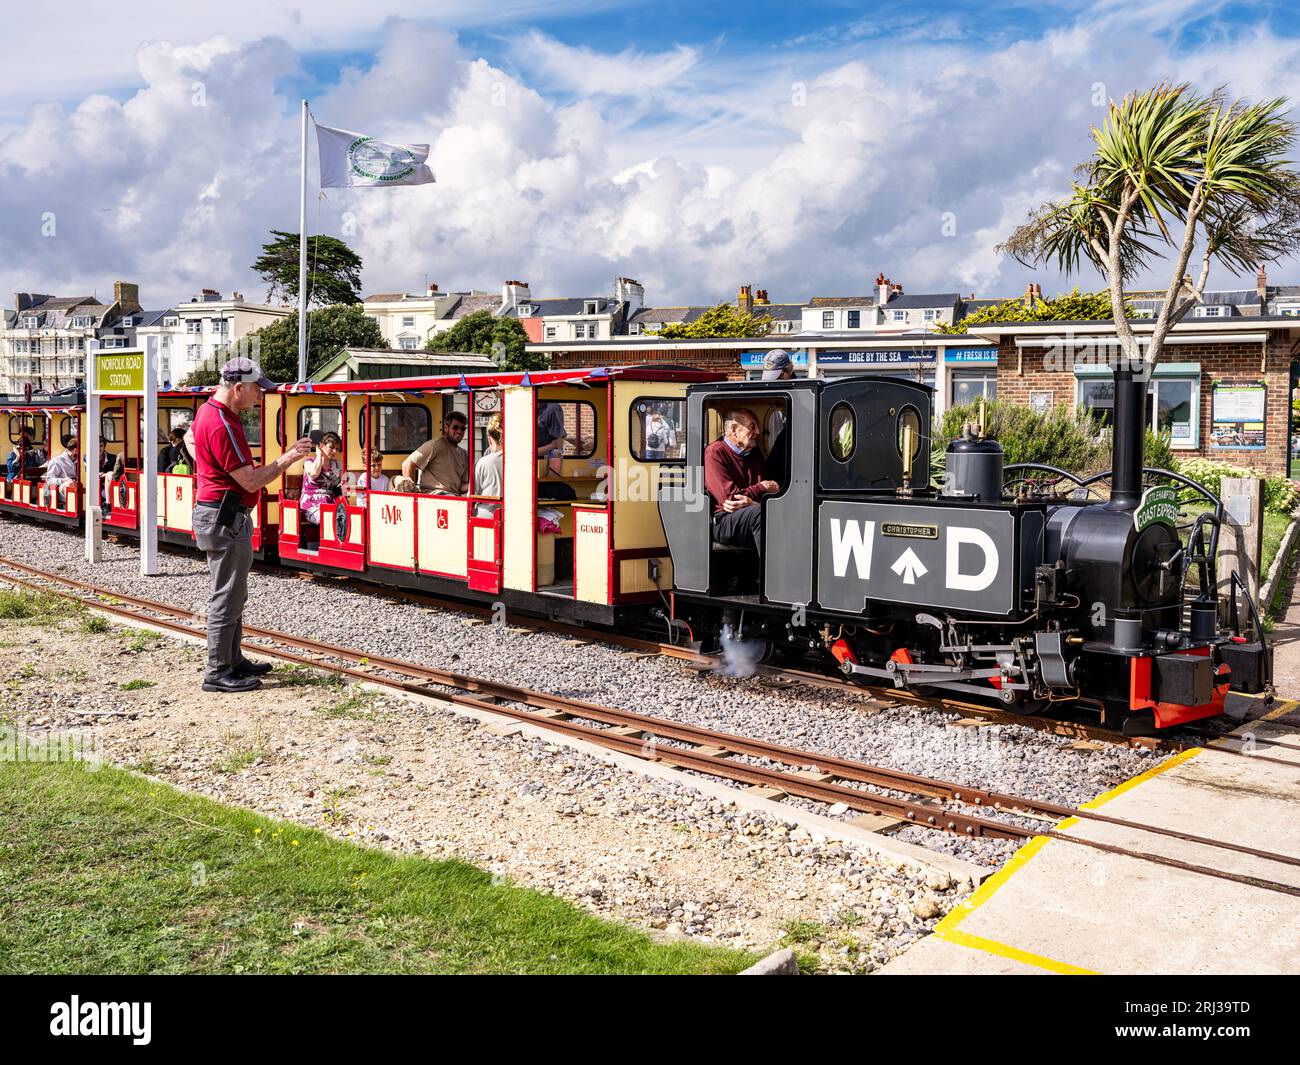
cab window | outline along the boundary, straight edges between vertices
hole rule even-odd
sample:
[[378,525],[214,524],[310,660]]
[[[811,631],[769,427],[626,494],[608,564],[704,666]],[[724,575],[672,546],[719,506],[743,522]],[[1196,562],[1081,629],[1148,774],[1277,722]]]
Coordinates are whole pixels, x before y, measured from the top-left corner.
[[681,463],[684,459],[686,441],[685,426],[685,401],[677,398],[651,397],[639,397],[632,403],[630,423],[630,450],[636,461]]

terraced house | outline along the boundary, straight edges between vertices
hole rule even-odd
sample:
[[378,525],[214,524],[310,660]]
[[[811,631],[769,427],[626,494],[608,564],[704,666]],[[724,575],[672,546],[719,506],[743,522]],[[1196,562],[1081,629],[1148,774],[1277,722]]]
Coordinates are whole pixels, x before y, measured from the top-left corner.
[[101,303],[94,295],[65,297],[29,292],[14,293],[14,313],[6,312],[3,332],[0,336],[0,390],[18,395],[30,387],[32,392],[53,392],[82,384],[86,373],[86,353],[92,340],[104,348],[127,348],[136,345],[136,331],[142,314],[137,285],[117,280],[112,304]]

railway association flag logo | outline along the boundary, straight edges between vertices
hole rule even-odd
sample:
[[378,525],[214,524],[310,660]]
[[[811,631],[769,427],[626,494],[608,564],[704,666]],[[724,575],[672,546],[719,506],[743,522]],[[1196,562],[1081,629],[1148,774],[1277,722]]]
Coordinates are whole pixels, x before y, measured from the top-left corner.
[[322,188],[415,185],[430,183],[436,180],[426,161],[430,148],[429,144],[390,144],[359,133],[317,125],[317,130]]

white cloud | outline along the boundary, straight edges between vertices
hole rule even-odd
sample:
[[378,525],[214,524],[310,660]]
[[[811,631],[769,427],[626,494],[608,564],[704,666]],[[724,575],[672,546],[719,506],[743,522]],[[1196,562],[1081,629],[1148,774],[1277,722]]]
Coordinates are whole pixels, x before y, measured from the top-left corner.
[[[311,229],[346,235],[364,257],[367,290],[418,290],[426,276],[446,287],[495,287],[508,276],[529,280],[540,296],[603,292],[617,273],[640,278],[654,303],[731,297],[738,283],[757,283],[779,300],[865,291],[881,269],[913,291],[1019,292],[1029,273],[992,250],[1034,203],[1066,189],[1073,165],[1087,154],[1095,84],[1113,96],[1171,75],[1209,86],[1227,79],[1237,93],[1300,95],[1300,47],[1261,30],[1173,56],[1157,38],[1109,9],[1034,39],[993,47],[961,42],[862,42],[755,57],[681,50],[603,54],[539,37],[521,76],[473,55],[445,27],[390,18],[377,34],[373,61],[347,69],[312,104],[319,121],[403,141],[428,141],[438,184],[410,189],[330,190],[308,215]],[[89,94],[74,107],[40,104],[0,146],[0,247],[13,288],[104,293],[114,278],[140,281],[146,304],[157,307],[208,285],[261,295],[248,267],[270,228],[297,228],[297,107],[276,88],[300,70],[299,28],[285,38],[194,37],[188,44],[151,43],[136,54],[138,89],[124,101]],[[57,217],[57,237],[40,236],[45,211]],[[1038,271],[1046,290],[1074,284]],[[564,103],[543,94],[560,86]]]
[[679,85],[682,79],[699,61],[698,49],[679,45],[660,53],[639,52],[630,47],[616,54],[605,55],[586,47],[574,47],[534,30],[526,35],[514,51],[516,59],[523,67],[535,73],[544,84],[589,95],[630,96]]

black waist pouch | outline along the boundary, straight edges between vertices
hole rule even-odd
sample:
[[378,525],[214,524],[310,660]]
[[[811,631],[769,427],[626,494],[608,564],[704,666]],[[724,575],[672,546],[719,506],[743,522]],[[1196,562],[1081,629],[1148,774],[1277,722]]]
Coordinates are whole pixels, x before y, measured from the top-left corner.
[[227,491],[223,495],[217,511],[216,521],[218,525],[230,528],[234,527],[238,517],[245,509],[239,497],[235,492]]

